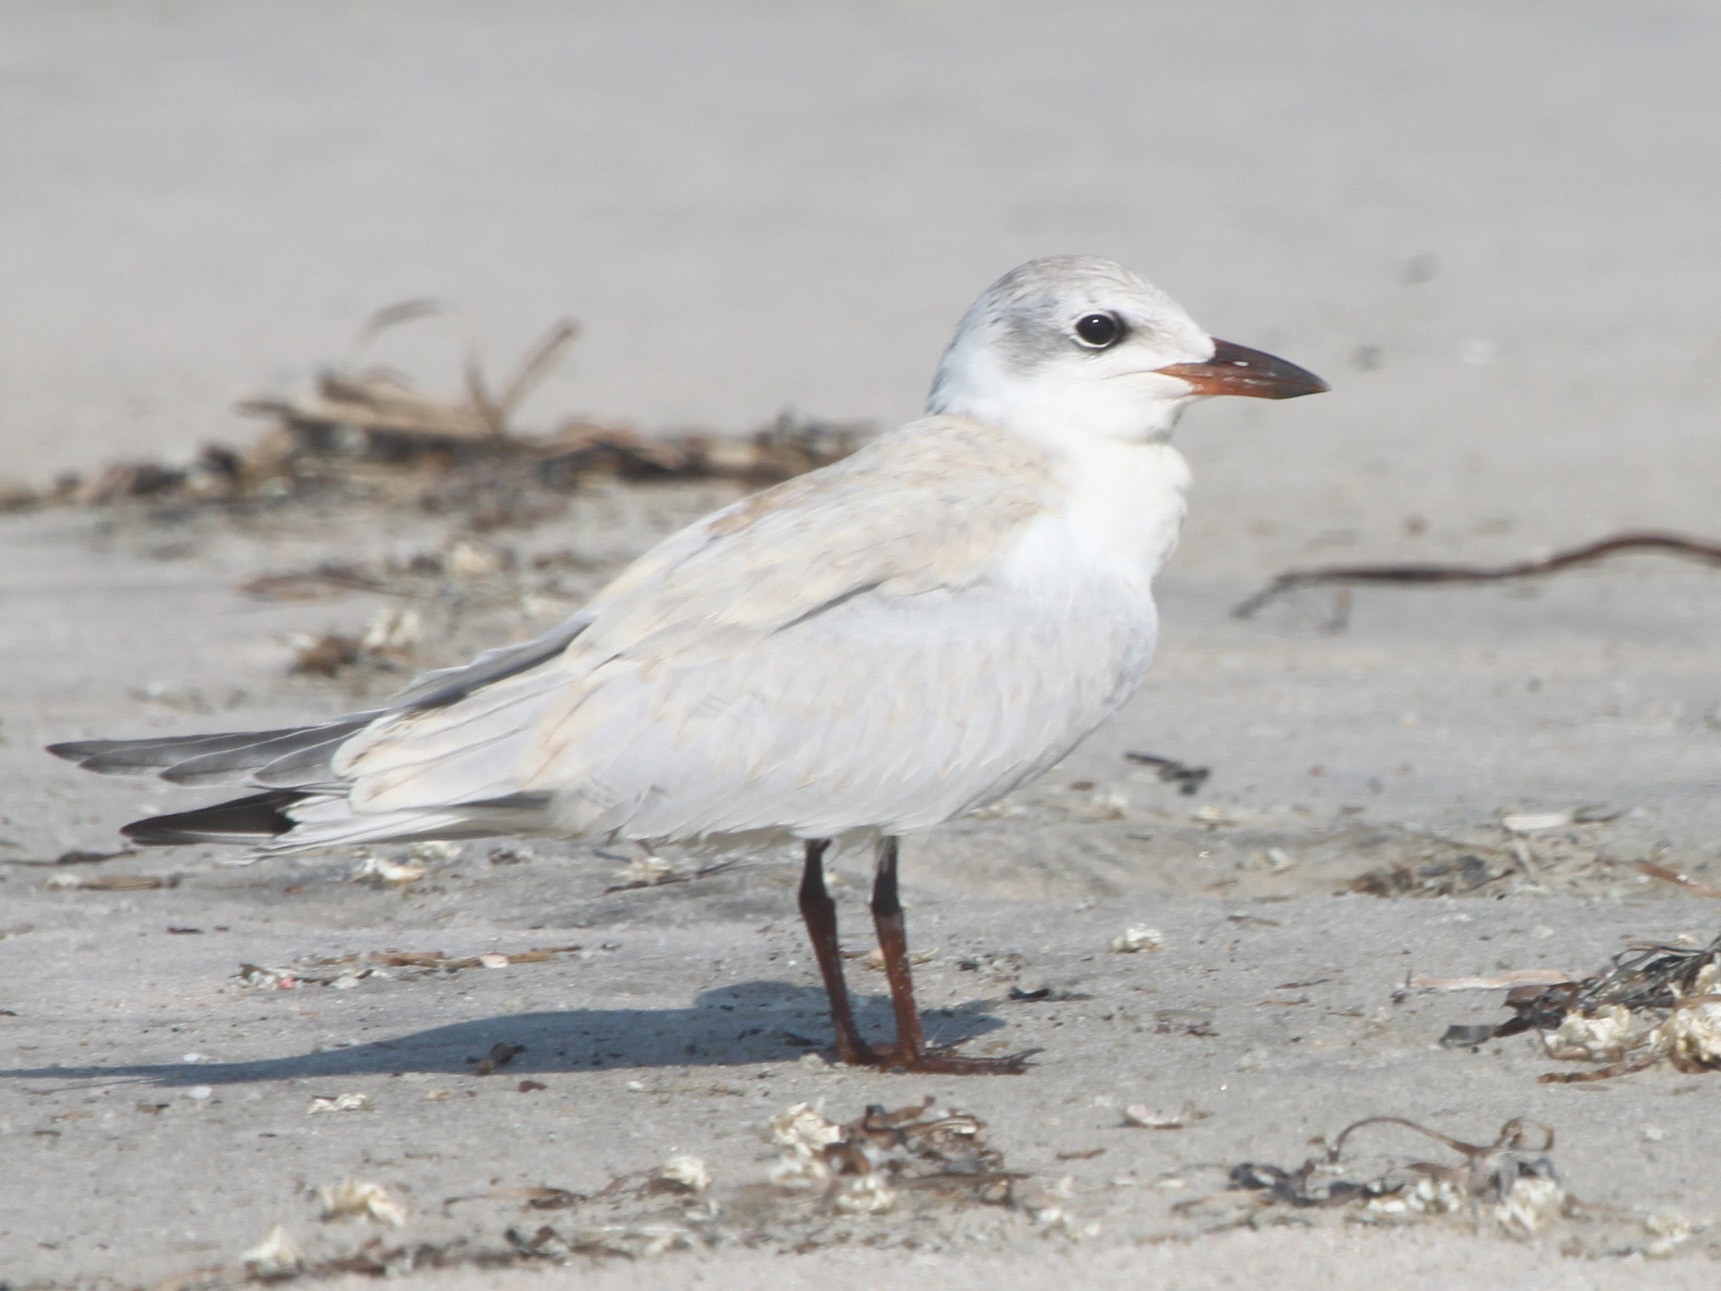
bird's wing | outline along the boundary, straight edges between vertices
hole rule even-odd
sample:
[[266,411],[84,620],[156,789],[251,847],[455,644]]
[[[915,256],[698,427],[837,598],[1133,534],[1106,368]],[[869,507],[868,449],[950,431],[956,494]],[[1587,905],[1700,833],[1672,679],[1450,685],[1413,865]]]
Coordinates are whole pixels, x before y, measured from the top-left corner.
[[552,817],[568,832],[679,839],[780,830],[819,838],[871,827],[897,833],[937,824],[1003,794],[1063,755],[1133,690],[1152,645],[1151,605],[1145,601],[1125,613],[1093,596],[1052,601],[983,580],[959,589],[940,587],[897,596],[875,586],[771,632],[734,652],[690,652],[671,659],[614,658],[588,676],[576,704],[561,695],[536,735],[525,785],[552,793]]
[[677,534],[626,570],[582,611],[583,627],[556,656],[434,709],[404,711],[381,720],[341,748],[335,769],[351,780],[350,806],[361,813],[433,810],[464,802],[542,800],[555,826],[571,832],[671,838],[772,828],[812,829],[845,817],[900,810],[907,787],[924,782],[946,786],[913,805],[923,816],[954,797],[991,761],[1031,760],[1110,695],[1122,646],[1095,642],[1093,676],[1078,684],[1035,673],[1046,633],[1094,631],[1097,624],[1010,592],[988,579],[1002,553],[1058,500],[1051,465],[1038,448],[970,421],[935,417],[882,437],[846,461],[755,495]]

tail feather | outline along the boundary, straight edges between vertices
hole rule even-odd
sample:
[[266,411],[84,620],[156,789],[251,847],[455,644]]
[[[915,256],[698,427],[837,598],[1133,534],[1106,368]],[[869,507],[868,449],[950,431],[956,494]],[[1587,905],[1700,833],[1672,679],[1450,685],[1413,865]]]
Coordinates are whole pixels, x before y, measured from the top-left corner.
[[339,744],[375,719],[377,712],[366,712],[309,727],[129,740],[92,740],[51,745],[47,751],[97,773],[121,775],[154,774],[175,784],[202,785],[246,781],[252,771],[289,763],[306,773],[293,783],[277,778],[257,782],[275,787],[297,787],[327,768],[328,758]]
[[55,756],[74,762],[84,769],[103,774],[128,775],[152,773],[190,758],[238,749],[294,733],[297,727],[274,730],[117,740],[105,739],[57,743],[47,747],[47,751]]
[[[576,617],[536,639],[486,652],[465,666],[426,673],[382,708],[303,727],[136,739],[71,741],[50,746],[48,751],[95,773],[156,776],[183,785],[244,784],[261,791],[212,805],[136,821],[124,827],[124,835],[139,844],[249,843],[271,853],[304,850],[344,843],[406,841],[536,832],[549,820],[544,800],[515,793],[511,776],[467,777],[448,787],[447,801],[429,801],[391,810],[358,811],[351,802],[352,781],[334,771],[332,760],[353,737],[388,714],[398,717],[456,707],[487,688],[550,663],[587,627],[590,618]],[[514,702],[512,689],[477,704],[477,717]],[[445,756],[462,754],[466,742],[456,739]]]
[[341,728],[324,740],[297,748],[262,765],[249,777],[249,782],[260,786],[287,788],[331,787],[339,783],[332,766],[333,755],[357,732],[349,728]]

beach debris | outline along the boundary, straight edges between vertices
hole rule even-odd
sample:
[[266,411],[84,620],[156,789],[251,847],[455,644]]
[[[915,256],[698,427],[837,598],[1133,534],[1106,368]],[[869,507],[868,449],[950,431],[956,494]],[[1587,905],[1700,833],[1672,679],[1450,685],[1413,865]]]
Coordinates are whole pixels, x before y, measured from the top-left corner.
[[1502,816],[1500,823],[1511,834],[1524,835],[1564,828],[1574,823],[1575,813],[1571,811],[1558,811],[1535,813],[1510,813]]
[[562,1265],[571,1264],[576,1256],[599,1257],[611,1256],[635,1260],[653,1259],[676,1250],[690,1249],[701,1242],[699,1235],[685,1225],[669,1223],[633,1223],[596,1226],[577,1230],[565,1238],[553,1227],[545,1225],[530,1233],[511,1227],[504,1234],[516,1254],[528,1261],[544,1261]]
[[350,561],[327,560],[304,570],[262,574],[239,584],[238,590],[247,595],[266,600],[312,600],[349,592],[383,592],[389,590],[388,578]]
[[305,1266],[305,1257],[302,1250],[281,1225],[274,1225],[258,1244],[242,1253],[240,1259],[251,1276],[260,1280],[284,1280],[298,1274]]
[[365,854],[350,875],[348,881],[353,882],[374,881],[383,885],[405,885],[422,879],[428,871],[425,866],[396,861],[374,854]]
[[1134,763],[1156,767],[1160,781],[1176,784],[1179,794],[1187,796],[1195,795],[1211,775],[1211,768],[1191,765],[1178,760],[1158,755],[1134,751],[1126,751],[1123,757]]
[[374,671],[397,672],[416,665],[415,649],[424,638],[423,618],[418,611],[410,607],[389,606],[380,611],[358,635],[331,631],[319,635],[295,634],[288,640],[294,654],[289,669],[292,674],[332,678],[361,665]]
[[686,1154],[678,1154],[671,1157],[654,1172],[654,1183],[660,1186],[658,1190],[680,1191],[691,1193],[701,1193],[709,1189],[714,1179],[709,1168],[701,1158]]
[[859,1118],[840,1125],[809,1104],[800,1102],[773,1117],[768,1128],[781,1154],[769,1173],[772,1186],[782,1192],[809,1194],[830,1211],[849,1214],[875,1214],[895,1208],[906,1195],[935,1193],[985,1204],[1011,1204],[1014,1185],[1027,1176],[1003,1170],[1002,1155],[985,1144],[983,1122],[968,1114],[937,1107],[930,1095],[920,1103],[893,1110],[872,1104]]
[[672,861],[646,850],[617,868],[613,875],[611,884],[604,889],[605,895],[617,892],[664,885],[676,881],[681,877]]
[[1421,564],[1396,564],[1333,566],[1284,572],[1231,610],[1234,617],[1248,620],[1268,603],[1296,589],[1325,585],[1366,584],[1418,585],[1486,582],[1544,576],[1628,552],[1643,552],[1672,555],[1721,568],[1721,543],[1680,534],[1630,530],[1543,557],[1496,566]]
[[1474,853],[1439,859],[1421,865],[1395,864],[1369,871],[1350,881],[1346,886],[1348,891],[1378,897],[1424,896],[1452,896],[1473,892],[1504,876],[1505,870],[1495,870],[1485,858]]
[[540,947],[514,952],[487,952],[478,955],[450,956],[438,951],[383,950],[332,957],[309,957],[293,967],[271,968],[253,963],[241,963],[237,976],[244,984],[265,989],[287,990],[303,986],[320,986],[344,989],[366,978],[395,976],[387,970],[408,970],[423,975],[452,973],[470,969],[548,962],[562,956],[581,952],[581,944]]
[[1406,983],[1407,989],[1429,991],[1456,991],[1510,989],[1526,986],[1555,986],[1562,985],[1578,980],[1574,975],[1557,969],[1522,969],[1485,976],[1453,977],[1448,978],[1423,976],[1409,978]]
[[351,1092],[337,1095],[321,1095],[313,1096],[307,1109],[307,1114],[316,1114],[355,1111],[367,1111],[373,1109],[373,1103],[369,1096],[361,1092]]
[[1721,898],[1721,887],[1692,878],[1686,874],[1646,859],[1630,863],[1630,868],[1634,869],[1648,877],[1675,884],[1698,896],[1709,898]]
[[1210,1118],[1212,1113],[1199,1109],[1192,1101],[1186,1101],[1177,1112],[1167,1114],[1154,1111],[1144,1104],[1131,1104],[1124,1108],[1122,1114],[1122,1123],[1127,1126],[1158,1130],[1171,1130],[1184,1128],[1193,1123]]
[[443,1199],[443,1210],[447,1211],[455,1205],[471,1201],[491,1201],[518,1202],[527,1209],[545,1211],[571,1209],[589,1202],[592,1198],[587,1194],[550,1186],[521,1186],[496,1189],[481,1193],[459,1195]]
[[1154,1011],[1155,1032],[1159,1034],[1185,1034],[1197,1037],[1212,1037],[1218,1034],[1214,1027],[1215,1016],[1210,1011],[1180,1008],[1164,1008]]
[[1591,1070],[1573,1073],[1547,1072],[1539,1078],[1542,1083],[1572,1083],[1608,1079],[1665,1063],[1687,1075],[1721,1068],[1721,936],[1704,946],[1688,947],[1653,944],[1635,946],[1614,956],[1609,966],[1584,978],[1545,984],[1527,983],[1509,988],[1505,1003],[1514,1016],[1499,1024],[1450,1027],[1441,1042],[1450,1047],[1474,1047],[1492,1040],[1530,1031],[1538,1032],[1547,1055],[1554,1060],[1598,1064]]
[[486,1056],[481,1059],[467,1059],[474,1064],[473,1075],[481,1077],[491,1075],[510,1064],[516,1056],[527,1051],[526,1047],[504,1042],[499,1042],[494,1045]]
[[[812,421],[787,412],[752,434],[733,436],[696,432],[652,435],[625,424],[570,417],[548,430],[524,431],[516,416],[523,401],[563,361],[579,331],[573,319],[557,320],[526,351],[509,377],[496,386],[485,373],[475,344],[469,344],[459,393],[442,395],[418,388],[398,371],[358,361],[369,342],[399,324],[453,311],[436,301],[408,301],[379,310],[362,326],[347,362],[324,369],[308,392],[285,397],[259,395],[239,401],[240,414],[267,419],[273,425],[247,449],[211,444],[187,465],[140,460],[113,463],[87,479],[68,475],[46,490],[18,484],[0,488],[0,511],[64,503],[97,507],[137,501],[151,506],[266,502],[336,490],[461,515],[472,532],[536,523],[561,512],[570,489],[587,477],[605,475],[636,479],[724,478],[758,484],[785,479],[846,456],[872,433],[869,424]],[[261,594],[291,593],[290,584],[253,581]]]
[[[1295,1170],[1254,1162],[1242,1162],[1230,1170],[1229,1188],[1250,1194],[1260,1207],[1351,1208],[1356,1217],[1367,1222],[1405,1221],[1427,1216],[1468,1215],[1476,1229],[1491,1229],[1519,1239],[1534,1237],[1573,1211],[1575,1204],[1560,1182],[1550,1155],[1555,1138],[1552,1129],[1516,1117],[1503,1125],[1492,1144],[1470,1144],[1398,1116],[1374,1116],[1357,1121],[1343,1128],[1324,1152],[1309,1158]],[[1443,1145],[1463,1158],[1460,1164],[1414,1161],[1366,1179],[1347,1179],[1340,1169],[1346,1143],[1357,1130],[1378,1126],[1403,1127]]]
[[[474,344],[468,346],[464,392],[453,398],[414,389],[401,374],[382,367],[325,369],[310,394],[290,399],[255,397],[240,402],[241,413],[271,417],[298,441],[325,447],[342,445],[384,458],[434,446],[447,451],[511,437],[511,418],[520,403],[564,358],[579,330],[572,318],[555,321],[528,350],[499,392],[491,393]],[[353,346],[355,356],[378,335],[400,324],[452,311],[439,302],[414,299],[377,310],[362,326]]]
[[1195,809],[1190,815],[1190,822],[1214,830],[1233,827],[1246,823],[1250,817],[1246,809],[1236,808],[1227,809],[1211,804],[1206,804]]
[[350,1177],[338,1184],[316,1187],[315,1194],[322,1211],[321,1218],[326,1221],[360,1220],[390,1227],[404,1227],[409,1219],[404,1206],[394,1198],[382,1184]]
[[53,875],[42,885],[48,890],[127,891],[172,889],[179,886],[182,877],[178,875],[128,875],[108,874],[86,875],[67,873]]
[[1148,926],[1132,925],[1121,934],[1110,941],[1110,950],[1115,953],[1132,953],[1157,952],[1163,949],[1164,938],[1160,930]]

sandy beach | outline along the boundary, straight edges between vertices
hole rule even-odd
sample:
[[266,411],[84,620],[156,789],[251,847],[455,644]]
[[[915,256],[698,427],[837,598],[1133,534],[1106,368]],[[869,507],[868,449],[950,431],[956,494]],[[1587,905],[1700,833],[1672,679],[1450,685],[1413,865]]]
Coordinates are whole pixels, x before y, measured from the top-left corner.
[[[581,324],[571,355],[517,410],[529,431],[578,417],[655,432],[745,436],[780,415],[887,426],[914,413],[954,320],[989,280],[1032,255],[1109,254],[1153,277],[1217,335],[1286,355],[1332,382],[1320,399],[1196,407],[1178,431],[1196,478],[1182,548],[1160,581],[1161,651],[1143,693],[1064,764],[1000,806],[907,842],[902,864],[929,1029],[986,1054],[1041,1049],[1026,1076],[961,1081],[833,1069],[820,982],[795,911],[792,855],[662,859],[545,838],[257,861],[207,846],[115,854],[123,821],[200,799],[164,783],[88,776],[40,751],[56,739],[281,725],[332,715],[556,620],[657,538],[745,491],[736,480],[584,478],[533,523],[477,525],[471,506],[338,492],[252,504],[54,501],[0,510],[0,1130],[0,1288],[237,1286],[269,1272],[267,1239],[298,1285],[517,1286],[858,1286],[909,1275],[948,1286],[1285,1286],[1709,1287],[1721,1247],[1721,1076],[1683,1058],[1603,1079],[1536,1032],[1442,1045],[1450,1027],[1502,1023],[1510,975],[1583,978],[1638,943],[1701,951],[1720,928],[1721,702],[1721,575],[1703,564],[1640,554],[1538,580],[1292,592],[1245,621],[1231,610],[1283,569],[1342,563],[1517,561],[1632,529],[1721,539],[1720,92],[1713,73],[1721,16],[1704,3],[1235,3],[1131,5],[139,4],[13,3],[0,23],[0,494],[16,498],[121,461],[187,464],[207,442],[252,446],[267,426],[233,410],[243,396],[302,396],[381,306],[436,297],[457,312],[385,332],[364,355],[456,396],[468,340],[500,371],[557,317]],[[1476,1146],[1518,1117],[1554,1132],[1487,1161],[1549,1185],[1528,1220],[1486,1190],[1313,1198],[1287,1177],[1364,1117],[1397,1117]],[[887,1202],[862,1207],[849,1178],[806,1184],[774,1119],[803,1102],[836,1126],[922,1102],[978,1119],[979,1158],[915,1157]],[[1364,1128],[1320,1179],[1362,1185],[1466,1157],[1402,1124]],[[837,858],[838,896],[867,1028],[889,1025],[858,855]],[[323,675],[293,668],[319,634],[362,636],[382,622],[399,629],[392,649]],[[280,595],[281,582],[335,563],[373,581]],[[324,1218],[343,1180],[381,1187],[358,1219]],[[1131,751],[1210,770],[1192,795]]]

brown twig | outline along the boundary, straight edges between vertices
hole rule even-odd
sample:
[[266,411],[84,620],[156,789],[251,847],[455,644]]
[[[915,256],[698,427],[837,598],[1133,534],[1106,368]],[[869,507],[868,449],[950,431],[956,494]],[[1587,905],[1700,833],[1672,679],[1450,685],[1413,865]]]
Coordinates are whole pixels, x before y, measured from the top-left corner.
[[1491,581],[1546,575],[1630,551],[1659,552],[1721,566],[1721,543],[1670,533],[1647,531],[1620,533],[1543,558],[1491,566],[1417,564],[1334,566],[1284,572],[1233,609],[1234,618],[1249,619],[1268,603],[1291,590],[1312,586],[1359,583],[1414,584]]
[[1711,898],[1721,898],[1721,888],[1692,878],[1686,874],[1646,860],[1630,862],[1630,867],[1649,877],[1675,884],[1682,887],[1696,895]]

